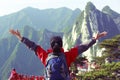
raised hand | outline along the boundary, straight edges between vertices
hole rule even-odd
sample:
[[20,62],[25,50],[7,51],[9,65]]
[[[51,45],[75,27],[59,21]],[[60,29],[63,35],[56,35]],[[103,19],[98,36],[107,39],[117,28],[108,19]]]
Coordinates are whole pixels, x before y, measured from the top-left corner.
[[14,35],[20,40],[22,40],[22,37],[19,31],[17,29],[16,31],[12,29],[10,29],[9,32],[13,35]]
[[104,32],[98,33],[95,38],[96,40],[107,35],[107,32],[105,30]]

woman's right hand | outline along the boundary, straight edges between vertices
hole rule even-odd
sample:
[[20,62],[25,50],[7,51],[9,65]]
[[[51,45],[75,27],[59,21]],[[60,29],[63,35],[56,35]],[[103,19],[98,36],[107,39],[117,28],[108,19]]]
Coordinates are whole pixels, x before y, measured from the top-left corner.
[[10,29],[9,32],[13,35],[15,35],[21,42],[22,38],[22,37],[19,31],[17,29],[16,31],[12,29]]

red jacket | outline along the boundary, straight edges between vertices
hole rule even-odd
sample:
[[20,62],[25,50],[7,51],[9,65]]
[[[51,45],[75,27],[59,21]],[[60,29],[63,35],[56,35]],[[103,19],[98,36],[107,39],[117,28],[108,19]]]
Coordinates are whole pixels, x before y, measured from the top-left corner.
[[[66,60],[68,67],[69,67],[71,63],[75,61],[76,57],[80,54],[85,51],[95,43],[96,41],[97,40],[93,39],[91,41],[85,44],[81,44],[75,47],[70,49],[69,51],[65,52],[64,51],[62,47],[61,50],[63,52],[64,52],[66,59]],[[52,49],[50,49],[46,51],[40,46],[35,44],[35,43],[24,37],[23,37],[21,41],[22,42],[29,48],[35,52],[35,53],[42,62],[45,66],[46,65],[46,61],[48,54],[52,52]]]

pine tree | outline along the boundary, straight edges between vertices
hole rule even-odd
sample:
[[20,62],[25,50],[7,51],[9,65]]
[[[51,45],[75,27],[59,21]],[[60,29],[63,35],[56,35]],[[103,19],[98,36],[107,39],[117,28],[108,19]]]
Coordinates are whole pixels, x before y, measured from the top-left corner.
[[103,56],[109,57],[108,56],[112,58],[112,59],[119,58],[120,56],[120,35],[118,35],[110,39],[107,39],[100,43],[100,47],[103,48],[105,48],[105,51],[103,52]]

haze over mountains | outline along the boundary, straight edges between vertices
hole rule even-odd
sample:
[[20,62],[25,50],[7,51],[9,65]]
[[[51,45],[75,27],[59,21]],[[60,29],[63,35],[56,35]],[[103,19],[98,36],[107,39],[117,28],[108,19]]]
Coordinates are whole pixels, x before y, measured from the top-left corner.
[[11,28],[20,29],[28,25],[29,26],[33,27],[35,29],[40,30],[47,29],[53,31],[58,31],[56,32],[64,30],[67,27],[71,27],[76,18],[81,11],[78,9],[77,9],[73,11],[70,9],[63,7],[64,8],[53,9],[49,9],[41,10],[34,8],[29,7],[27,8],[26,8],[18,12],[5,16],[0,17],[0,28],[1,26],[0,33],[2,33],[0,36],[5,37],[6,35],[7,32],[8,34],[8,29]]
[[105,6],[102,11],[98,10],[91,2],[88,2],[84,11],[77,9],[73,11],[73,10],[63,7],[64,8],[53,9],[49,9],[41,10],[34,8],[29,7],[22,10],[18,12],[5,16],[0,17],[0,37],[1,35],[0,42],[0,65],[2,65],[0,68],[0,80],[6,80],[10,74],[10,70],[14,67],[19,73],[31,75],[43,75],[44,66],[43,66],[41,62],[34,53],[25,47],[26,46],[22,44],[13,36],[9,35],[9,29],[11,28],[15,29],[19,29],[22,34],[22,35],[39,44],[46,50],[50,48],[49,43],[50,38],[54,35],[59,35],[64,38],[63,39],[64,45],[65,50],[66,50],[74,46],[90,39],[98,32],[107,31],[108,35],[97,42],[95,46],[91,47],[88,51],[85,52],[85,56],[86,54],[90,60],[92,56],[96,56],[96,54],[99,49],[99,47],[97,47],[97,44],[105,39],[111,38],[116,35],[120,34],[120,14],[109,8],[111,7]]

